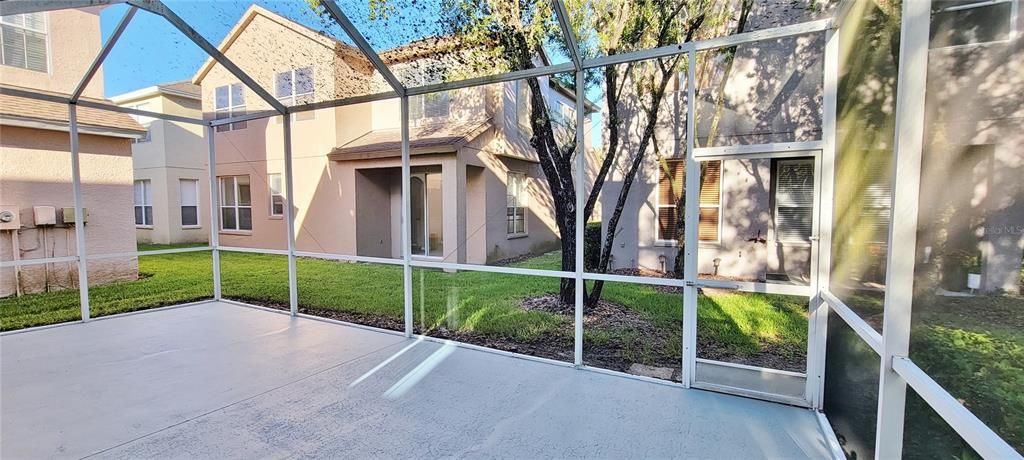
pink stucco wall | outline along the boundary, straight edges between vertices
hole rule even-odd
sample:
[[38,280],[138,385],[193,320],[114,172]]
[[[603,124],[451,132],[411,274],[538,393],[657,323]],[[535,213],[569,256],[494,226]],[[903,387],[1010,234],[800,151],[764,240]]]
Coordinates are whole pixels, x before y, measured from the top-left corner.
[[[23,228],[18,231],[22,260],[75,255],[74,226],[38,228],[33,225],[31,210],[33,206],[74,207],[68,132],[1,126],[0,134],[0,204],[20,208]],[[126,139],[82,134],[80,140],[83,203],[89,214],[86,226],[86,254],[105,254],[135,251],[135,235],[133,215],[132,172],[130,141]],[[29,292],[77,286],[77,267],[73,262],[26,267],[21,270],[22,291]],[[137,260],[129,258],[92,261],[88,265],[90,285],[137,278]],[[3,269],[0,273],[0,297],[15,293],[14,269]],[[11,231],[0,232],[0,259],[13,260]]]

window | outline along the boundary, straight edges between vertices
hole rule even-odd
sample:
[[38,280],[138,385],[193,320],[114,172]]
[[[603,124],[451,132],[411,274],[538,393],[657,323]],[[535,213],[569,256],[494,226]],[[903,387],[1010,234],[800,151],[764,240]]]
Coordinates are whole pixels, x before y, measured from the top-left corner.
[[[245,115],[244,89],[241,83],[236,83],[230,85],[217,87],[215,90],[215,118],[218,119],[228,118],[239,115]],[[221,132],[246,128],[247,124],[243,121],[217,127],[217,132]]]
[[1017,0],[935,0],[932,5],[932,18],[930,36],[930,48],[937,48],[978,44],[1011,40],[1015,34],[1017,9],[1014,4]]
[[[277,73],[275,77],[275,86],[276,96],[285,106],[291,106],[308,104],[314,102],[314,94],[315,84],[313,70],[310,66],[298,69],[292,70]],[[303,111],[293,115],[294,120],[305,120],[314,118],[314,111]],[[277,118],[279,123],[281,118]]]
[[153,223],[152,194],[151,180],[136,180],[134,183],[134,204],[135,222],[136,226],[147,227],[151,227]]
[[198,216],[198,207],[199,181],[194,179],[179,179],[180,209],[182,227],[199,227]]
[[410,120],[418,120],[434,118],[448,118],[450,110],[450,99],[448,92],[439,92],[410,97]]
[[531,112],[530,90],[526,81],[521,80],[516,82],[516,98],[515,102],[516,108],[516,117],[518,126],[520,131],[524,136],[528,136],[532,135],[532,127],[530,122]]
[[221,198],[221,230],[237,230],[252,231],[252,215],[249,176],[226,176],[220,178]]
[[269,191],[270,199],[270,216],[283,216],[285,203],[283,189],[282,175],[277,173],[271,174],[268,176],[270,189]]
[[528,205],[528,180],[525,174],[517,172],[509,172],[507,182],[507,234],[510,236],[521,236],[527,234],[526,216]]
[[812,235],[812,219],[814,199],[814,160],[781,160],[776,163],[776,171],[775,210],[776,240],[782,242],[809,242]]
[[553,110],[553,120],[556,124],[566,128],[575,124],[575,109],[568,104],[562,101],[558,101],[556,104],[556,110]]
[[871,152],[865,154],[875,154],[879,160],[864,161],[860,168],[861,177],[857,179],[863,186],[862,197],[861,222],[858,227],[871,230],[865,232],[865,242],[886,245],[888,238],[888,230],[891,212],[891,162],[886,159],[888,154],[884,152]]
[[[684,194],[685,160],[666,160],[659,169],[658,201],[657,205],[658,231],[657,240],[674,243],[678,239],[679,203]],[[698,240],[708,242],[719,241],[721,188],[721,161],[709,161],[703,163],[705,170],[699,198]]]
[[0,20],[0,56],[4,65],[42,72],[48,72],[48,50],[46,26],[46,16],[42,12],[3,16]]

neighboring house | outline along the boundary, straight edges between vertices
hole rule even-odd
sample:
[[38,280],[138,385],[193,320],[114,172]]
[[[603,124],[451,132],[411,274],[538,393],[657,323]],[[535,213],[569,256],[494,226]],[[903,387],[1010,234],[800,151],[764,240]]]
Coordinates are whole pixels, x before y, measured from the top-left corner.
[[[8,210],[11,221],[0,223],[0,259],[6,261],[76,255],[68,112],[68,105],[3,95],[0,99],[0,213]],[[0,25],[3,47],[0,81],[2,86],[66,97],[75,88],[101,47],[99,8],[61,10],[3,17]],[[132,184],[131,141],[145,133],[144,129],[127,114],[78,107],[82,195],[87,214],[85,226],[87,254],[131,252],[135,250],[134,227],[131,220]],[[69,262],[0,269],[0,296],[77,287],[77,264]],[[89,261],[89,283],[96,284],[137,278],[137,262],[133,257]],[[101,101],[103,87],[101,71],[83,95],[86,100]]]
[[[927,101],[927,129],[923,165],[918,263],[925,267],[934,264],[940,286],[951,291],[965,289],[967,272],[980,272],[982,292],[1020,293],[1024,275],[1024,115],[1024,96],[1011,90],[1024,72],[1024,49],[1021,45],[1024,17],[1021,0],[1002,0],[944,7],[938,4],[933,14]],[[765,280],[802,284],[808,283],[813,235],[816,178],[813,160],[805,158],[743,160],[731,159],[708,162],[700,199],[698,272],[743,280]],[[697,146],[745,145],[821,139],[823,38],[819,35],[740,45],[721,100],[714,95],[723,79],[721,67],[698,83]],[[677,200],[683,184],[682,160],[685,156],[685,79],[676,94],[666,102],[657,135],[668,152],[660,159],[649,153],[628,198],[617,233],[611,267],[672,271],[677,253]],[[855,279],[832,280],[876,289],[885,279],[884,261],[891,201],[891,137],[861,152],[840,150],[839,155],[862,155],[855,170],[843,170],[843,181],[856,181],[856,208],[836,211],[857,214],[843,217],[845,239],[834,244],[859,246],[846,251],[866,254]],[[614,171],[602,194],[606,220],[619,193],[622,176]],[[782,11],[791,16],[812,14],[799,8],[769,8],[773,0],[761,0],[760,11]],[[756,8],[750,23],[755,30],[764,21],[779,21],[778,17],[759,16]],[[713,136],[710,121],[717,112],[720,122]],[[623,149],[629,149],[635,137],[625,140]],[[812,19],[784,19],[787,24]]]
[[[706,162],[702,187],[699,199],[698,248],[698,273],[749,281],[767,281],[806,284],[810,276],[815,187],[813,152],[807,156],[782,159],[720,159]],[[822,37],[810,35],[739,45],[729,74],[720,56],[701,54],[698,71],[695,129],[697,148],[819,140],[821,135]],[[680,73],[668,88],[676,88],[663,104],[655,135],[663,153],[658,157],[650,146],[627,198],[612,250],[611,269],[643,269],[664,272],[674,271],[682,233],[680,200],[684,186],[686,102],[685,73]],[[621,190],[626,163],[635,158],[642,117],[627,107],[619,108],[630,125],[621,144],[618,167],[613,168],[601,194],[604,216],[602,234],[606,234],[608,221]],[[760,1],[753,11],[748,24],[756,30],[761,22],[775,20],[770,1]],[[809,16],[789,23],[815,19]]]
[[[529,145],[525,87],[513,82],[416,97],[410,99],[412,252],[416,257],[432,257],[452,262],[484,263],[560,247],[550,194],[535,152]],[[297,246],[298,250],[394,258],[401,257],[401,180],[399,99],[394,99],[294,114],[292,132]],[[224,40],[219,49],[248,72],[253,79],[288,105],[384,91],[388,88],[367,59],[356,49],[257,6],[250,7]],[[220,243],[229,246],[284,248],[287,244],[283,186],[282,119],[276,117],[220,127],[216,136],[217,174],[221,189]],[[210,119],[269,108],[216,62],[209,59],[192,80],[202,87],[204,111]],[[422,42],[381,53],[381,58],[400,76],[413,79],[433,44]],[[573,93],[547,77],[541,79],[545,99],[560,118],[575,119]]]
[[[148,130],[147,135],[135,141],[132,147],[134,174],[134,211],[138,242],[167,244],[197,242],[207,242],[209,238],[209,185],[207,169],[207,144],[204,138],[204,128],[198,125],[141,116],[132,116]],[[112,97],[112,101],[117,105],[148,111],[201,119],[202,113],[200,88],[186,80],[149,87]]]
[[942,289],[961,290],[966,287],[968,273],[981,274],[980,291],[1021,294],[1024,275],[1022,260],[1024,253],[1024,95],[1019,91],[1024,73],[1024,0],[1004,0],[989,2],[966,2],[960,5],[940,4],[934,9],[928,68],[925,146],[922,162],[921,207],[918,246],[918,264],[938,264],[936,270]]

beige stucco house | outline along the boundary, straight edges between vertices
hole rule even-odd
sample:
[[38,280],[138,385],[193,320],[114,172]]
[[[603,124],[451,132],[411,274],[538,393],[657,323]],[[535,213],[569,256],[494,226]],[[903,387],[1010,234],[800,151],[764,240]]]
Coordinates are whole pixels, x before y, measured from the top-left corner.
[[[920,288],[964,291],[968,273],[979,274],[981,292],[1021,293],[1024,276],[1024,97],[1009,90],[1024,73],[1024,56],[1021,45],[1024,15],[1010,13],[1023,9],[1021,0],[1008,0],[940,10],[934,14],[929,59],[926,144],[923,159],[918,264],[935,282]],[[698,273],[738,279],[807,284],[815,235],[814,188],[818,182],[814,162],[797,151],[775,159],[726,159],[710,162],[700,196]],[[707,147],[821,140],[824,37],[808,35],[738,46],[732,71],[724,76],[721,66],[697,82],[696,145]],[[852,120],[839,122],[837,164],[841,171],[835,203],[821,203],[837,211],[834,237],[846,264],[856,260],[855,267],[833,267],[833,289],[870,289],[884,283],[886,245],[891,195],[892,126],[869,129],[870,123],[891,119],[891,115],[851,111]],[[657,135],[668,152],[659,157],[649,152],[629,196],[613,247],[611,268],[673,269],[677,252],[677,191],[683,186],[682,161],[685,154],[685,81],[675,83],[676,91],[663,108]],[[758,1],[749,26],[754,30],[780,18],[767,13],[780,10],[803,18],[784,20],[787,24],[811,19],[815,11],[796,8],[772,8],[773,0]],[[891,95],[871,93],[887,86],[880,81],[845,93],[883,101],[872,105],[891,112]],[[607,213],[618,197],[622,179],[616,167],[602,195],[606,218],[602,234],[607,233]],[[856,62],[868,52],[855,43],[844,46],[842,62]],[[890,62],[891,70],[871,69],[879,79],[895,77],[896,62]],[[624,152],[637,141],[635,135],[624,142]],[[628,116],[634,127],[642,121],[635,113]],[[856,69],[842,68],[840,80]],[[720,121],[715,129],[710,123],[717,113]],[[621,161],[633,158],[629,151]]]
[[[0,212],[10,212],[0,228],[0,259],[6,261],[75,255],[74,219],[65,219],[63,211],[74,206],[72,189],[68,107],[64,104],[2,95],[0,99]],[[134,227],[131,220],[132,190],[131,141],[146,131],[128,115],[79,107],[80,157],[83,203],[89,213],[85,224],[87,253],[120,253],[135,251]],[[65,96],[73,90],[100,49],[100,21],[97,7],[4,17],[2,30],[4,46],[0,85]],[[0,296],[76,287],[78,271],[74,262],[0,269]],[[90,285],[137,278],[137,262],[134,258],[96,260],[88,264]],[[103,93],[102,76],[100,72],[84,94],[85,99],[100,100]]]
[[[784,159],[717,159],[705,162],[704,179],[699,199],[698,248],[698,273],[748,281],[769,281],[806,285],[810,275],[813,234],[812,223],[816,182],[813,152],[794,151]],[[697,148],[815,141],[821,138],[823,36],[805,35],[739,45],[729,72],[722,56],[712,52],[700,53],[697,68],[695,143]],[[682,235],[680,199],[683,195],[686,148],[686,75],[683,71],[669,84],[670,92],[661,108],[655,136],[662,152],[656,155],[650,146],[628,195],[616,233],[610,269],[639,269],[665,272],[674,271]],[[602,235],[607,235],[608,218],[621,191],[627,164],[635,157],[644,118],[629,107],[619,107],[630,129],[625,129],[617,166],[613,168],[600,196],[604,211]],[[761,22],[772,21],[773,1],[757,2],[747,25],[753,30],[766,27]],[[812,20],[814,12],[804,12],[806,17],[786,23]]]
[[[524,125],[525,87],[512,82],[411,98],[410,105],[411,133],[411,246],[414,255],[453,262],[484,263],[557,248],[559,239],[548,188]],[[401,257],[400,101],[394,99],[294,114],[292,128],[297,249],[303,251],[394,258]],[[388,87],[366,58],[356,49],[257,6],[251,6],[221,44],[219,49],[287,105],[386,91]],[[286,248],[287,241],[282,194],[283,154],[282,121],[277,117],[220,127],[216,135],[217,174],[221,188],[220,242],[227,246]],[[192,80],[202,88],[203,111],[209,119],[270,108],[219,65],[209,59]],[[382,59],[399,75],[407,77],[415,73],[424,54],[410,48],[429,46],[422,43],[381,53]],[[546,77],[541,82],[548,105],[564,119],[575,119],[573,93]]]
[[[205,242],[209,241],[209,192],[207,146],[204,136],[204,128],[200,125],[140,116],[132,116],[148,130],[147,135],[135,141],[132,146],[134,177],[134,210],[138,242],[163,244]],[[201,119],[202,109],[199,87],[186,80],[153,86],[111,97],[111,101],[123,107]]]

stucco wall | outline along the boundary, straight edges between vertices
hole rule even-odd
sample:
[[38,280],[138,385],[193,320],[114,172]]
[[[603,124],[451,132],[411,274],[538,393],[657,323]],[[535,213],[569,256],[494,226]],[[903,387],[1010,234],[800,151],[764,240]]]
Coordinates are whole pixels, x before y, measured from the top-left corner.
[[[823,34],[818,33],[746,44],[737,47],[731,68],[725,65],[722,56],[708,50],[698,54],[695,144],[700,147],[816,140],[821,138],[822,66]],[[780,245],[774,241],[771,193],[771,160],[745,161],[728,161],[723,163],[720,242],[700,242],[698,253],[698,272],[713,273],[715,258],[721,259],[718,274],[752,280],[763,279],[767,273],[784,272],[794,275],[805,273],[809,267],[810,249],[805,245]],[[660,108],[653,142],[649,144],[623,210],[614,241],[611,268],[673,269],[677,249],[675,245],[657,241],[657,204],[658,158],[685,158],[686,89],[681,74],[668,85],[668,93]],[[627,86],[618,108],[624,127],[620,132],[619,157],[600,193],[604,238],[612,210],[616,205],[628,165],[638,153],[641,136],[646,120],[637,99],[627,96],[633,86]],[[810,20],[816,12],[798,7],[783,10],[778,1],[756,1],[747,31]],[[748,241],[756,238],[759,229],[767,244]],[[608,143],[608,127],[604,125],[602,135]]]
[[[793,278],[806,280],[809,272],[811,251],[809,244],[785,243],[776,240],[773,207],[772,161],[767,159],[752,160],[727,160],[722,163],[720,227],[718,241],[701,241],[698,246],[698,274],[715,274],[714,260],[719,259],[718,275],[753,281],[765,279],[768,274],[788,274]],[[637,268],[660,270],[664,267],[671,271],[678,253],[675,243],[657,240],[657,179],[657,161],[650,157],[645,162],[629,193],[612,252],[612,269]],[[615,172],[604,186],[602,199],[616,200],[622,188],[621,173]],[[609,207],[614,205],[614,201],[604,203]],[[766,242],[757,242],[758,236]]]
[[[1024,97],[1020,90],[1024,73],[1024,51],[1019,33],[1016,40],[972,46],[934,49],[929,52],[927,116],[928,122],[923,163],[921,235],[917,254],[924,254],[927,247],[933,255],[952,254],[957,251],[976,252],[982,257],[982,291],[1021,293],[1021,265],[1024,254],[1024,162]],[[935,261],[934,256],[929,262],[919,258],[919,264],[926,267]],[[959,283],[946,284],[947,289]]]
[[[536,158],[515,124],[514,85],[497,84],[450,92],[450,115],[447,120],[415,120],[414,124],[491,120],[498,128],[486,132],[454,154],[413,155],[413,166],[441,165],[443,173],[445,260],[480,263],[552,247],[551,240],[557,241],[550,196],[541,172],[534,163],[499,160],[494,154]],[[400,128],[399,100],[388,100],[315,111],[313,119],[299,118],[292,125],[297,249],[301,251],[400,256],[400,181],[391,173],[377,173],[369,170],[400,167],[398,152],[389,158],[333,162],[325,157],[331,150],[373,130]],[[316,100],[334,99],[341,92],[359,92],[367,69],[337,53],[318,39],[313,39],[258,14],[225,53],[237,62],[246,62],[245,69],[263,87],[272,89],[274,72],[310,65],[314,65]],[[277,117],[268,121],[249,122],[246,129],[216,133],[217,175],[249,175],[253,202],[253,230],[249,232],[220,232],[223,245],[282,249],[286,246],[285,221],[268,216],[267,173],[283,173],[283,142],[280,122]],[[530,236],[519,239],[509,239],[505,232],[506,173],[511,167],[531,174]],[[212,119],[214,88],[238,82],[219,65],[215,65],[202,77],[204,115]],[[467,197],[466,178],[469,167],[488,168],[478,176],[479,196]],[[480,220],[467,219],[467,202],[484,203],[488,206]],[[247,110],[266,109],[252,91],[245,89]],[[565,96],[552,91],[543,77],[546,98],[567,100]],[[507,135],[501,132],[510,113],[515,131]],[[265,49],[271,45],[289,52],[269,56]],[[387,202],[381,202],[383,182],[389,189]],[[391,209],[387,220],[376,215],[383,209]],[[393,66],[397,73],[410,65],[403,63]],[[390,227],[390,235],[379,235],[380,228]],[[378,247],[389,247],[390,253],[380,252]]]
[[[74,255],[74,227],[48,227],[44,242],[42,229],[32,228],[31,206],[73,207],[69,135],[64,132],[0,126],[0,204],[21,208],[23,229],[19,232],[23,259]],[[86,226],[86,254],[104,254],[135,251],[132,185],[132,168],[129,140],[82,134],[80,138],[82,191],[83,203],[89,214]],[[77,266],[73,264],[51,264],[47,267],[27,267],[22,270],[22,287],[25,292],[35,292],[45,289],[47,284],[52,288],[74,287],[77,282]],[[137,278],[137,260],[130,258],[92,261],[88,265],[90,285]],[[3,269],[0,284],[0,297],[15,293],[14,269]],[[13,260],[11,232],[0,233],[0,256],[5,260]],[[43,275],[44,269],[50,273],[48,279]]]
[[[3,82],[7,84],[69,94],[75,89],[94,58],[101,50],[101,43],[99,9],[92,8],[64,9],[46,12],[48,28],[47,32],[49,59],[48,72],[44,73],[8,66],[2,66]],[[96,74],[83,94],[88,97],[100,98],[104,97],[103,74],[102,68]]]

